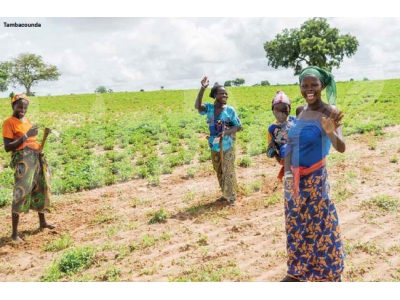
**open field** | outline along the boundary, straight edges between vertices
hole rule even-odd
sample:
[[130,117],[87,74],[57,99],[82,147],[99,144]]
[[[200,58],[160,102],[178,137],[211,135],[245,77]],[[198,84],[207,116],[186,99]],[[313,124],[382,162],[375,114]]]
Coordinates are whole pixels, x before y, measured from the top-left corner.
[[[237,173],[240,189],[238,206],[228,207],[214,202],[219,195],[216,177],[213,173],[205,136],[208,130],[204,119],[195,112],[193,106],[197,91],[167,91],[97,95],[74,95],[33,99],[27,116],[35,123],[53,128],[61,133],[60,140],[50,136],[45,152],[53,169],[53,202],[57,211],[47,219],[57,225],[57,229],[38,231],[37,215],[32,212],[21,217],[20,232],[26,243],[18,246],[10,241],[11,223],[9,200],[12,187],[12,172],[8,167],[10,153],[0,153],[0,205],[0,229],[0,281],[279,281],[285,274],[285,239],[283,209],[283,185],[275,178],[280,167],[265,155],[267,126],[273,119],[270,109],[270,101],[277,89],[282,89],[292,99],[294,108],[302,102],[297,85],[277,87],[237,87],[228,89],[230,96],[228,103],[237,109],[244,125],[244,131],[238,133],[237,154]],[[338,83],[338,105],[345,113],[344,123],[347,145],[346,153],[340,154],[332,149],[328,159],[328,168],[331,196],[337,206],[347,258],[343,281],[400,281],[400,117],[399,80]],[[9,99],[0,99],[2,107],[9,107]],[[0,114],[2,120],[12,112],[4,109]]]

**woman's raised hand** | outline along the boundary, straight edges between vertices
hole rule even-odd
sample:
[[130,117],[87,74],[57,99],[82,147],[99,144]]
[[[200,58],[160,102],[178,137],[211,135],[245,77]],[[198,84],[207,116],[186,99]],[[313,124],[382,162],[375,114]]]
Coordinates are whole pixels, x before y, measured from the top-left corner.
[[336,129],[342,125],[341,119],[345,116],[344,115],[342,111],[338,111],[337,113],[334,111],[332,111],[329,118],[327,119],[324,117],[321,118],[321,124],[326,133],[329,134],[336,130]]
[[206,76],[201,80],[201,84],[203,88],[207,88],[209,84],[209,80],[207,76]]

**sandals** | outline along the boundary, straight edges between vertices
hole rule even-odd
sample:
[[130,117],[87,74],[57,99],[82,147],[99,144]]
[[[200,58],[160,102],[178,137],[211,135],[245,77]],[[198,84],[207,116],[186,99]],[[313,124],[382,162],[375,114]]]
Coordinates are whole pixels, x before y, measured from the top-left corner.
[[222,196],[215,201],[220,203],[228,200],[226,197]]
[[[216,200],[216,202],[221,203],[229,200],[227,199],[229,198],[227,198],[223,196],[222,196]],[[236,199],[235,198],[231,198],[228,203],[229,206],[235,206],[236,202]]]
[[300,282],[300,280],[293,277],[287,276],[283,278],[280,282]]
[[236,204],[236,200],[237,199],[233,198],[229,201],[228,205],[231,206],[235,206]]

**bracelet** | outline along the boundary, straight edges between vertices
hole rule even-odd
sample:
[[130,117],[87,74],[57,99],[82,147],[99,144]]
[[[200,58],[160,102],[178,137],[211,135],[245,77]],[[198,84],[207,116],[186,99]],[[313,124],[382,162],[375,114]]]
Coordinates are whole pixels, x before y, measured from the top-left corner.
[[25,139],[26,141],[28,138],[29,137],[25,134],[24,133]]
[[208,87],[201,86],[202,89],[206,89]]
[[285,180],[287,178],[293,178],[293,174],[290,172],[285,172],[284,176]]

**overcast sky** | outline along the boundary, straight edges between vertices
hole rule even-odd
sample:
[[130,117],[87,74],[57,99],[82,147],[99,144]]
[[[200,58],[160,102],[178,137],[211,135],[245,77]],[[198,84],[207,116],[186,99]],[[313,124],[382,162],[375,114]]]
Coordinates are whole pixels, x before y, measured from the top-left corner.
[[[274,68],[268,66],[263,44],[273,39],[286,28],[297,28],[309,18],[305,17],[230,17],[226,18],[174,17],[138,17],[84,18],[66,17],[62,18],[42,17],[0,17],[0,61],[8,60],[24,52],[41,55],[46,63],[56,65],[62,74],[59,80],[54,82],[41,82],[31,89],[39,95],[57,95],[75,93],[92,93],[98,86],[103,85],[116,91],[159,90],[162,85],[166,89],[185,89],[198,88],[202,77],[207,74],[212,82],[222,82],[240,77],[245,79],[245,85],[252,85],[267,79],[271,84],[282,83],[293,83],[297,81],[292,69]],[[347,17],[343,18],[328,18],[329,25],[339,29],[340,34],[351,34],[359,40],[358,50],[353,57],[344,59],[339,69],[334,69],[333,73],[338,81],[351,79],[361,80],[365,77],[372,79],[400,78],[400,18]],[[14,22],[41,23],[41,28],[18,28],[4,27],[3,22],[10,23]],[[12,90],[16,92],[24,91],[23,87],[19,86],[0,94],[1,98],[7,96]]]

